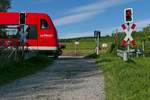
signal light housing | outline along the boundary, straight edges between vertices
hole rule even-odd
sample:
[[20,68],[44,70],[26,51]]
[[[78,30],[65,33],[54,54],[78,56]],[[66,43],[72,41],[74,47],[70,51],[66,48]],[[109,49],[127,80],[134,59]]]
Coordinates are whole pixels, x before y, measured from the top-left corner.
[[128,8],[124,10],[124,19],[125,23],[132,23],[133,21],[133,9],[132,8]]

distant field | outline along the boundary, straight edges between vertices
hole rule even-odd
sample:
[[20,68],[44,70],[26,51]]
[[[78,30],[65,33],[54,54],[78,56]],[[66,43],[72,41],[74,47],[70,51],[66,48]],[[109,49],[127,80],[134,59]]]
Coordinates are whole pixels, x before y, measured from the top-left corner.
[[[60,42],[66,45],[66,49],[63,50],[63,55],[75,55],[75,42],[77,39],[80,43],[77,49],[77,55],[88,55],[94,53],[96,46],[96,41],[94,37],[85,37],[81,38],[67,39],[64,39],[60,40]],[[114,44],[115,39],[116,38],[114,38],[107,36],[106,37],[102,37],[100,40],[100,45],[104,43],[107,43],[109,47],[110,47],[113,42]],[[146,52],[150,52],[150,42],[146,41],[145,44],[145,50]],[[121,39],[116,39],[116,41],[117,43],[121,43]],[[141,44],[136,44],[138,45],[136,46],[141,48]],[[142,40],[137,41],[139,40],[135,40],[138,42]],[[101,51],[103,51],[102,49]]]
[[[77,49],[77,55],[88,55],[94,53],[96,46],[96,42],[95,38],[91,37],[87,37],[83,38],[71,39],[66,39],[60,40],[60,42],[66,45],[66,49],[63,50],[63,54],[66,55],[75,55],[75,42],[77,39],[80,43]],[[100,44],[105,43],[109,43],[110,44],[112,40],[109,38],[101,38],[100,40]]]
[[133,58],[127,62],[122,61],[120,58],[110,54],[102,54],[99,58],[98,56],[97,61],[99,68],[103,69],[103,70],[105,78],[106,99],[107,100],[150,100],[150,58]]
[[[94,50],[96,46],[95,39],[93,38],[90,38],[86,39],[78,39],[79,43],[80,43],[77,48],[77,55],[86,55],[94,52]],[[60,42],[66,45],[66,47],[63,51],[63,55],[75,55],[75,43],[76,39],[67,39],[69,40],[64,40]]]

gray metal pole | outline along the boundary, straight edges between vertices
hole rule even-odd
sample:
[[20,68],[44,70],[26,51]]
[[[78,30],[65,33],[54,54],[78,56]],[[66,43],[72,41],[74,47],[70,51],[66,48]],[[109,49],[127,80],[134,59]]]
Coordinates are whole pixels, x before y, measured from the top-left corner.
[[100,42],[99,44],[100,38],[98,35],[97,42],[97,55],[99,55],[99,48]]

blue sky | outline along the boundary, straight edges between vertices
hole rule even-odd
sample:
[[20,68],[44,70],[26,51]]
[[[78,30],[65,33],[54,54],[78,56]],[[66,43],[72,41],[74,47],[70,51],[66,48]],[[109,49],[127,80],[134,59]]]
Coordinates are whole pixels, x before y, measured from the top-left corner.
[[94,29],[95,30],[100,30],[102,33],[102,35],[107,35],[112,33],[112,31],[116,30],[117,27],[120,31],[121,29],[120,25],[124,23],[123,18],[123,12],[124,8],[132,7],[134,10],[134,21],[137,25],[137,30],[139,30],[146,26],[150,23],[150,12],[149,14],[150,6],[150,1],[148,0],[12,0],[12,8],[8,11],[17,11],[22,12],[20,11],[35,12],[43,12],[48,13],[51,17],[58,31],[58,34],[59,38],[84,37],[82,36],[93,36]]

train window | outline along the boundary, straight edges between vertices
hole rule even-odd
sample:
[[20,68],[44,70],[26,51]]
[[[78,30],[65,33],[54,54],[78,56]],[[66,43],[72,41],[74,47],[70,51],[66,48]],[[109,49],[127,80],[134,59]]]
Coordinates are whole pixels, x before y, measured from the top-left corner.
[[49,24],[48,23],[45,19],[41,19],[40,26],[41,24],[40,28],[41,26],[41,29],[48,29],[49,28]]
[[37,39],[37,29],[36,25],[29,25],[29,29],[27,37],[29,39]]
[[17,38],[17,25],[0,25],[0,38]]
[[[8,38],[20,38],[20,34],[22,34],[22,32],[18,32],[18,25],[0,25],[0,38],[5,38],[3,39]],[[37,34],[37,26],[35,25],[28,25],[29,28],[27,36],[27,39],[37,39],[38,35]]]

